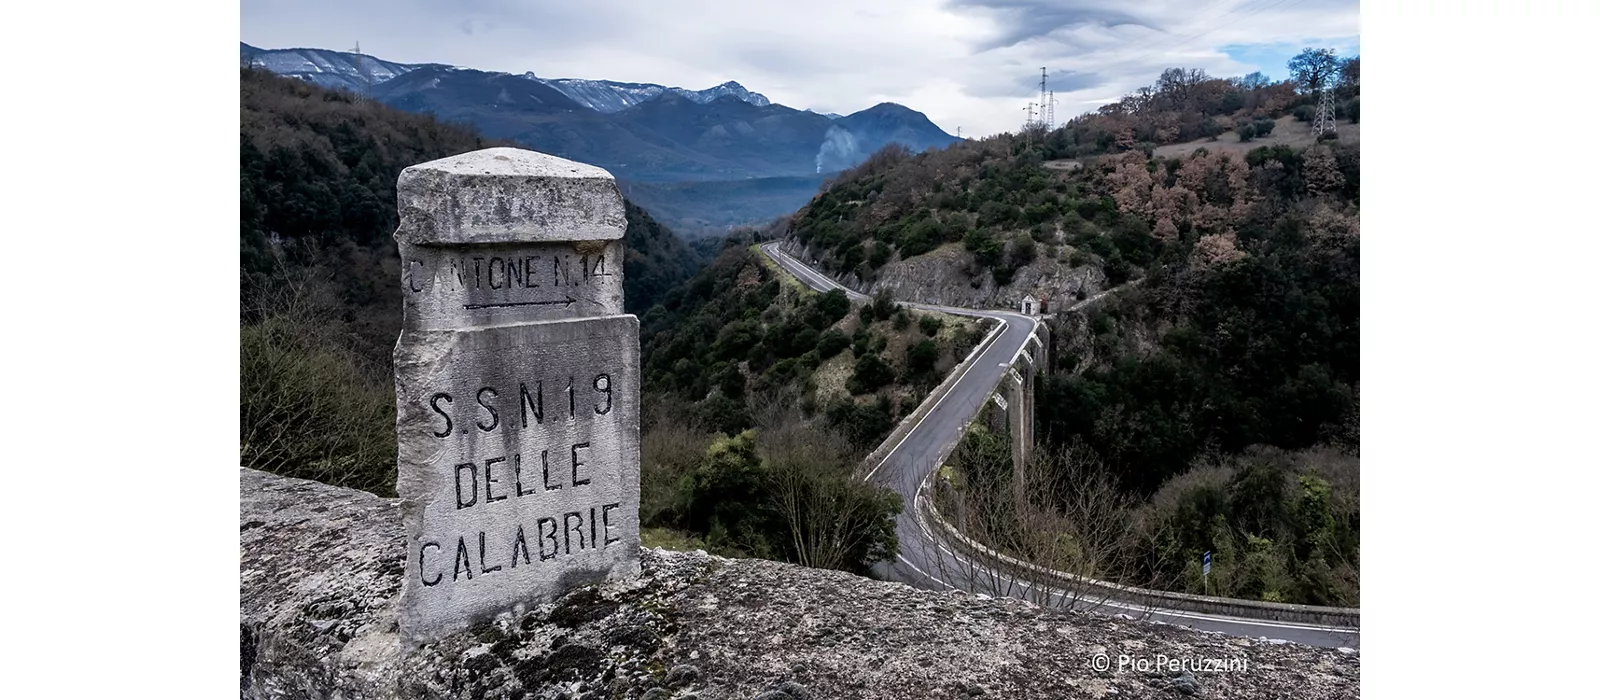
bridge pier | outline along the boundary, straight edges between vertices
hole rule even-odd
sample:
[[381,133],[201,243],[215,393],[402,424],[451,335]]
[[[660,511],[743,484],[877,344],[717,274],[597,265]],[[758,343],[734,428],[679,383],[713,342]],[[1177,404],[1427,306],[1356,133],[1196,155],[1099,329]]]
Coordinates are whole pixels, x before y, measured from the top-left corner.
[[1002,394],[1008,432],[1010,437],[1013,468],[1013,483],[1018,500],[1026,497],[1027,469],[1036,444],[1035,387],[1037,376],[1049,368],[1049,343],[1047,326],[1040,324],[1013,360],[997,391]]

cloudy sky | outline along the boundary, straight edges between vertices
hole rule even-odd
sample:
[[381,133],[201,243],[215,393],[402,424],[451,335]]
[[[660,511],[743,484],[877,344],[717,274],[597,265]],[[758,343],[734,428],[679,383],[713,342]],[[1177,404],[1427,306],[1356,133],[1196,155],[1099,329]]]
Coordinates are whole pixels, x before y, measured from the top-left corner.
[[241,0],[241,40],[258,47],[348,49],[359,43],[364,53],[403,63],[434,62],[493,71],[654,83],[698,89],[733,80],[788,107],[846,114],[889,100],[920,110],[949,132],[971,137],[1018,129],[1028,102],[1037,101],[1040,67],[1049,68],[1058,123],[1152,82],[1164,67],[1200,68],[1220,77],[1260,71],[1275,79],[1285,77],[1287,59],[1306,46],[1332,47],[1342,56],[1359,54],[1359,0],[700,0]]

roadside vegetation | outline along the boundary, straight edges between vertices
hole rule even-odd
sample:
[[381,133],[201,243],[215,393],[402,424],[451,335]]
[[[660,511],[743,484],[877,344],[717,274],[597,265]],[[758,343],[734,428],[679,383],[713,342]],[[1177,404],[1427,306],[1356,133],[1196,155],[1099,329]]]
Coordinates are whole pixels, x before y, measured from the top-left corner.
[[[1036,189],[1046,200],[1053,187],[1073,209],[1059,239],[1067,254],[1103,264],[1109,279],[1140,281],[1080,313],[1052,319],[1052,367],[1039,378],[1036,416],[1041,456],[1016,484],[1004,430],[970,430],[951,463],[946,483],[970,533],[1020,557],[1059,569],[1136,585],[1274,601],[1346,606],[1359,605],[1359,511],[1360,179],[1358,146],[1332,141],[1294,148],[1277,144],[1243,154],[1197,152],[1174,158],[1152,157],[1138,147],[1085,160],[1081,168],[1051,172],[1053,185]],[[1103,113],[1031,139],[1010,137],[991,175],[1057,156],[1063,139],[1078,141],[1090,125],[1117,123],[1118,113]],[[1155,90],[1128,99],[1150,105],[1138,119],[1183,121],[1184,111],[1160,107],[1189,104],[1174,68]],[[1335,82],[1359,63],[1326,63],[1332,53],[1304,53],[1324,63],[1322,80],[1343,99],[1359,99],[1358,83]],[[1284,111],[1310,96],[1305,84],[1254,87]],[[1081,518],[1081,488],[1069,484],[1093,484],[1102,491],[1092,502],[1117,504],[1091,521]],[[869,176],[885,183],[916,179],[890,167]],[[1199,575],[1202,555],[1213,553],[1210,580]]]
[[[941,513],[969,536],[1016,558],[1054,570],[1127,585],[1252,600],[1359,607],[1359,458],[1347,450],[1324,446],[1295,451],[1257,445],[1233,455],[1208,454],[1145,498],[1121,488],[1091,452],[1044,443],[1020,475],[1012,467],[1008,436],[981,425],[970,430],[955,451],[935,491]],[[1202,554],[1212,553],[1210,576],[1202,574]],[[1089,596],[1087,589],[1070,593]]]
[[653,408],[645,422],[642,465],[645,499],[640,515],[645,524],[720,553],[773,558],[862,572],[874,561],[892,558],[897,548],[892,521],[902,506],[894,492],[856,480],[855,467],[983,336],[975,321],[913,311],[886,298],[854,303],[842,292],[816,293],[781,271],[752,244],[731,244],[690,282],[674,290],[643,317],[646,405]]

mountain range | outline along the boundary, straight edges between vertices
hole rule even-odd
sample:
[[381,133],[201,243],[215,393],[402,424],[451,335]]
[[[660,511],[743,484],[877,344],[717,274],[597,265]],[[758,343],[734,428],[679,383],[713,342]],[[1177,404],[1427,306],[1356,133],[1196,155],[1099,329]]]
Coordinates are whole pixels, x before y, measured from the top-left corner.
[[957,141],[914,109],[887,102],[848,115],[824,114],[781,106],[733,81],[702,90],[636,83],[491,72],[434,63],[401,64],[354,52],[307,48],[266,50],[240,43],[241,63],[328,87],[346,89],[408,111],[430,113],[443,120],[470,124],[489,137],[516,141],[532,149],[604,167],[626,185],[638,185],[638,202],[672,227],[690,235],[763,221],[792,212],[808,201],[826,176],[857,164],[887,144],[897,142],[916,152]]

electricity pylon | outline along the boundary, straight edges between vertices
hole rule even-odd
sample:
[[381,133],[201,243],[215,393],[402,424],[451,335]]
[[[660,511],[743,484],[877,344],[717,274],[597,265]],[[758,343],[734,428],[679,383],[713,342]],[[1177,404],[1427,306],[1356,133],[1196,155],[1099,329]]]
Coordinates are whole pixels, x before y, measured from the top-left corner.
[[1333,133],[1337,137],[1337,130],[1335,116],[1334,96],[1332,91],[1325,90],[1321,93],[1312,127],[1315,135],[1319,137],[1325,133]]

